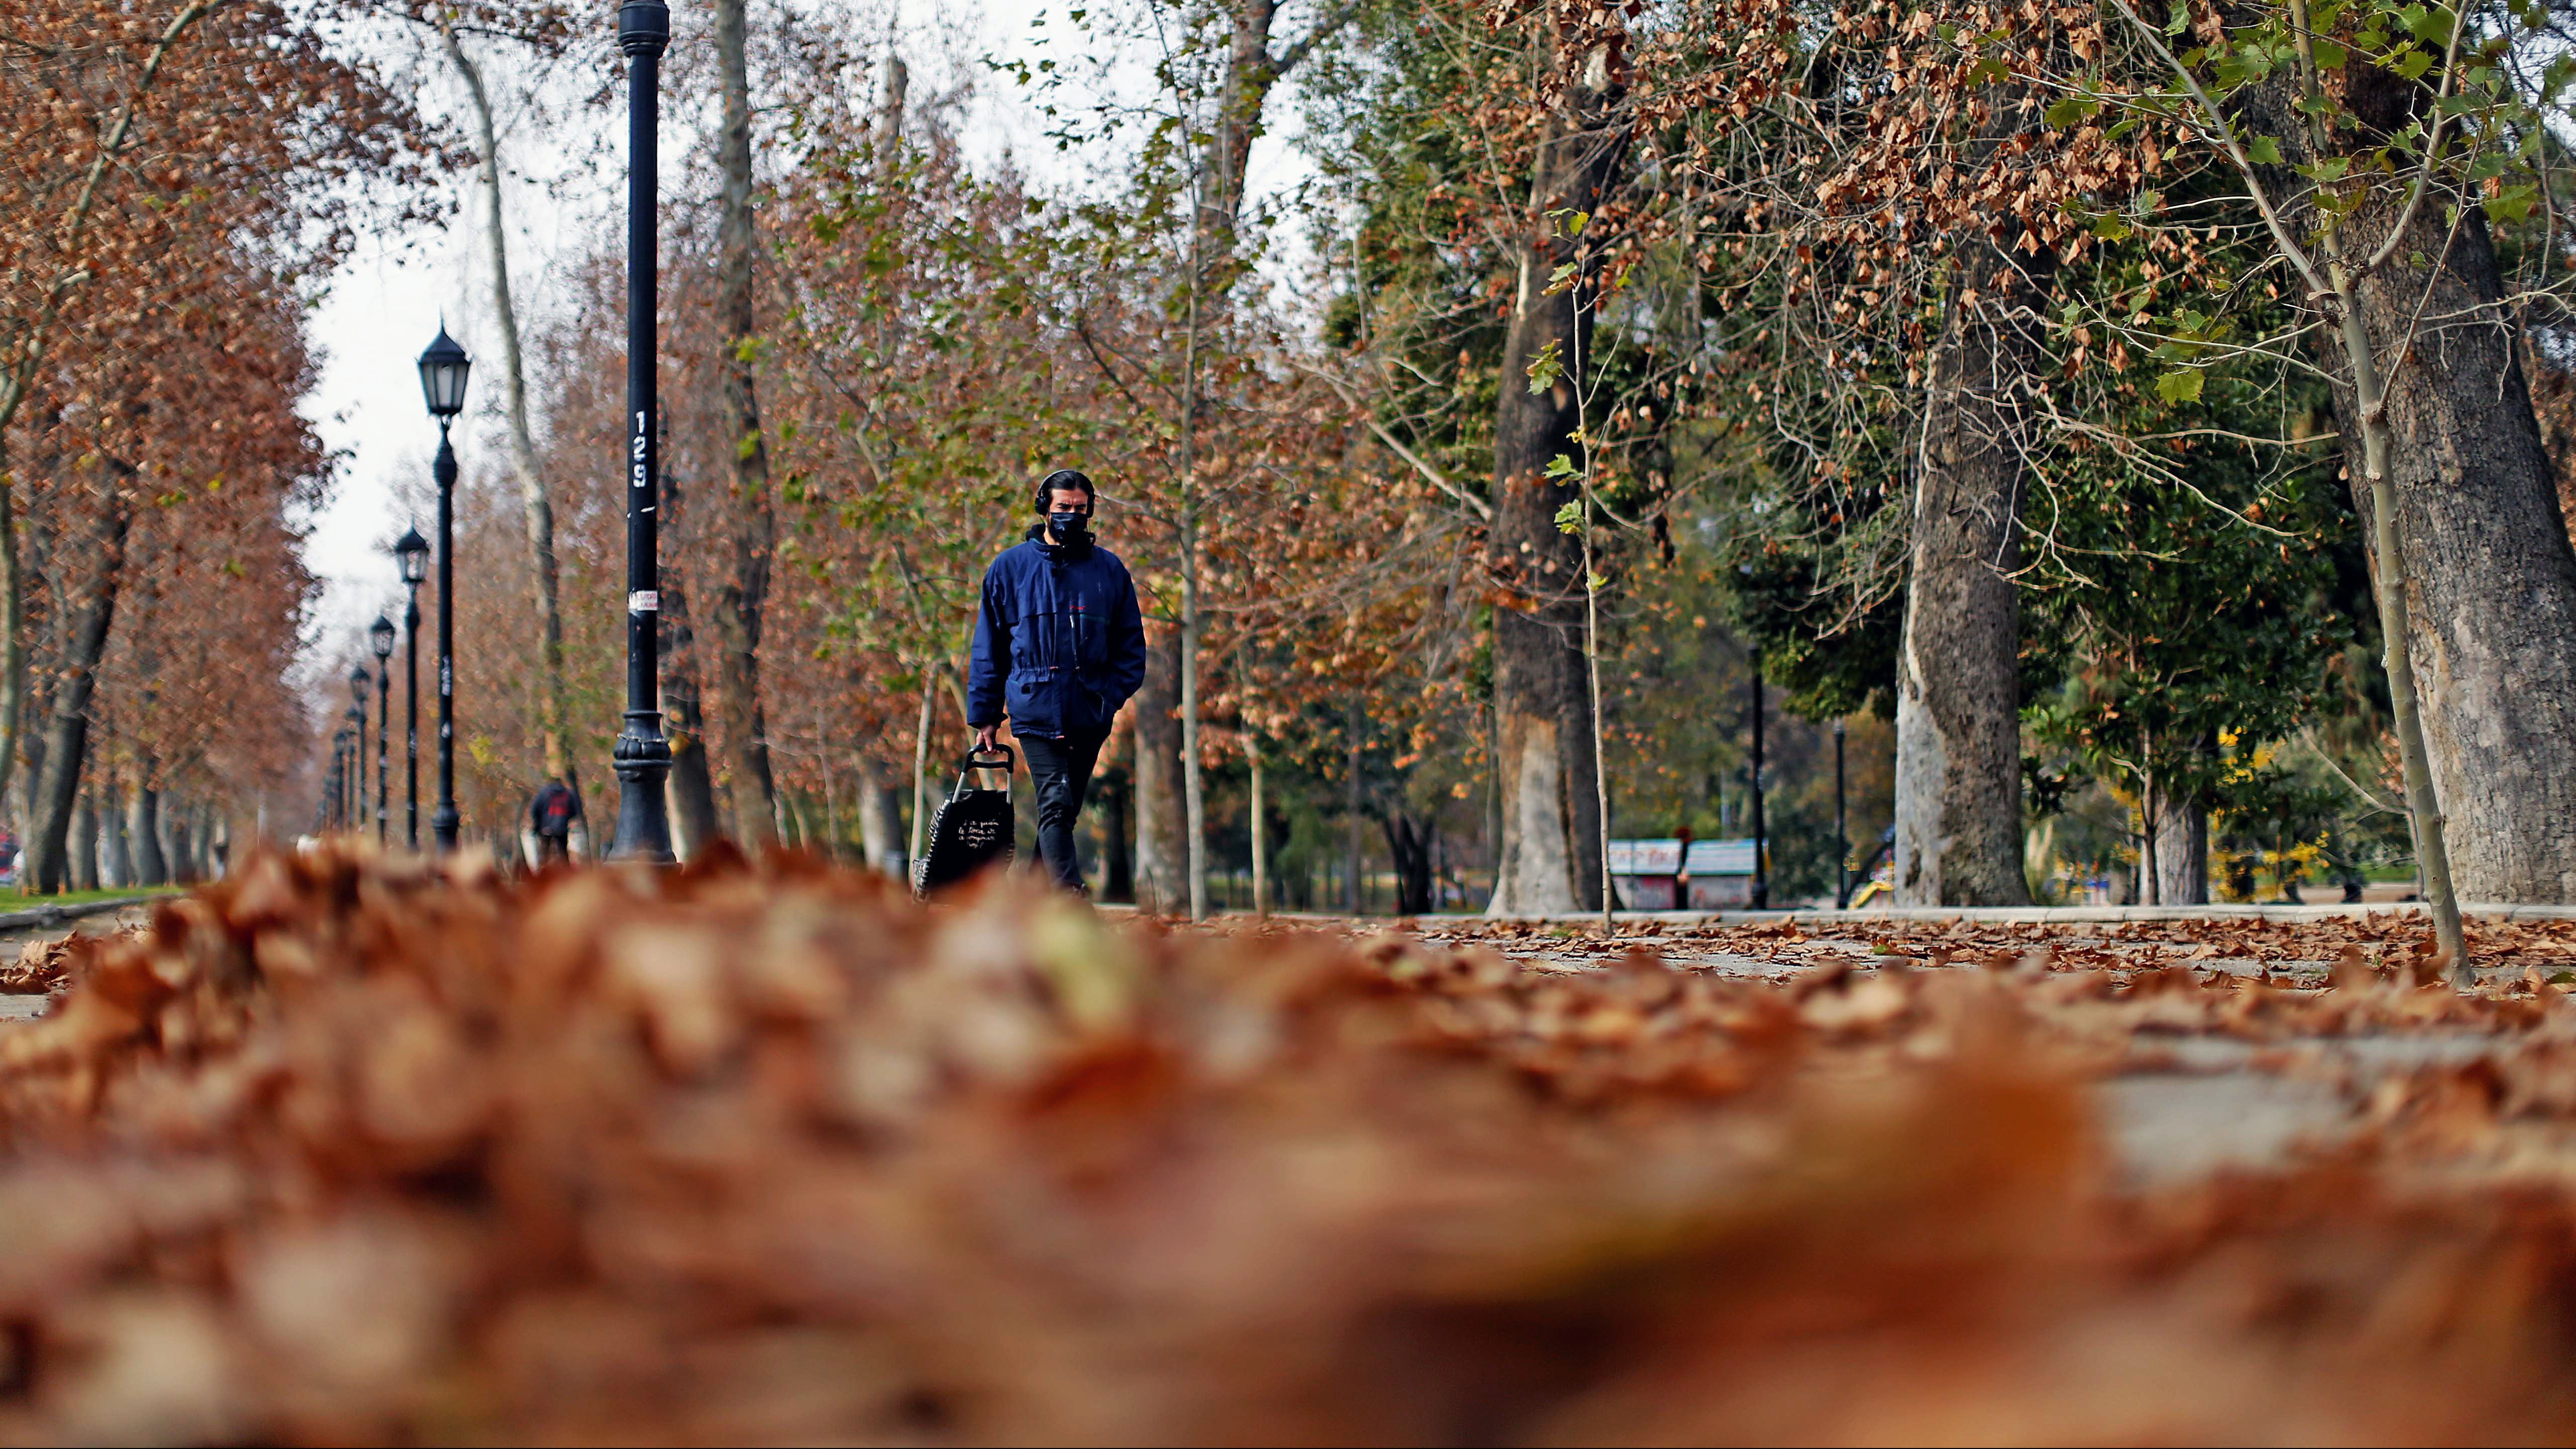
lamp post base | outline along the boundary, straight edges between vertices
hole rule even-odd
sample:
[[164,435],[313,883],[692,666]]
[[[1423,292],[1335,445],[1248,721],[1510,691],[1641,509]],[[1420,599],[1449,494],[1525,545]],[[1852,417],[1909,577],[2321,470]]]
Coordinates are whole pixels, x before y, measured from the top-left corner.
[[659,710],[626,711],[627,727],[615,743],[613,768],[620,781],[620,808],[609,859],[663,865],[674,863],[665,786],[672,762],[672,751],[661,729]]
[[435,847],[439,852],[451,852],[456,849],[461,817],[457,807],[451,802],[441,804],[433,815],[433,836]]

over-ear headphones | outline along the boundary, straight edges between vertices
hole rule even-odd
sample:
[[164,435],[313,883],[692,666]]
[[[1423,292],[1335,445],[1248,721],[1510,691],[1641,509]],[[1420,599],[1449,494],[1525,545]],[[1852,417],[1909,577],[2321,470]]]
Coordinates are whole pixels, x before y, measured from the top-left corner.
[[1036,485],[1033,494],[1033,511],[1040,514],[1049,513],[1052,493],[1058,489],[1082,491],[1088,501],[1096,501],[1096,494],[1092,482],[1084,473],[1074,469],[1059,469],[1049,474]]

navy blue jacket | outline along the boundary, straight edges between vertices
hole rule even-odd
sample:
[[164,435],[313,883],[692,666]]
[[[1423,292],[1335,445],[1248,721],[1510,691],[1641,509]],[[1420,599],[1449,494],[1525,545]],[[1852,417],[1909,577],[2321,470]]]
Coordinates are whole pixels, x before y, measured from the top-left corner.
[[1146,651],[1139,605],[1129,572],[1117,556],[1087,540],[1064,547],[1045,541],[1043,526],[1032,526],[1028,540],[1004,552],[990,565],[983,584],[968,681],[968,722],[972,727],[999,724],[1007,713],[1015,734],[1055,738],[1102,731],[1143,681]]

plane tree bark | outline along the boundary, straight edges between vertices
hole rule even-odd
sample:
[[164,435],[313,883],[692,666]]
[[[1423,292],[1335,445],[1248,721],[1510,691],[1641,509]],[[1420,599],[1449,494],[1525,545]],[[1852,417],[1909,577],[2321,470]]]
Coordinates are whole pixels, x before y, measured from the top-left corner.
[[99,887],[97,814],[88,790],[82,790],[73,808],[67,855],[70,889],[77,891],[95,890]]
[[1135,749],[1133,799],[1136,841],[1133,884],[1138,905],[1152,911],[1177,912],[1188,905],[1187,865],[1189,857],[1182,783],[1181,750],[1183,733],[1179,717],[1181,674],[1177,632],[1167,626],[1148,623],[1145,677],[1133,702]]
[[1573,370],[1588,357],[1592,318],[1573,289],[1550,286],[1550,277],[1584,245],[1562,218],[1569,212],[1596,213],[1622,168],[1625,141],[1607,122],[1618,96],[1605,67],[1586,65],[1545,121],[1514,259],[1516,278],[1500,376],[1487,567],[1495,588],[1492,647],[1503,831],[1490,914],[1535,914],[1597,909],[1602,905],[1599,807],[1592,706],[1586,677],[1584,560],[1581,542],[1558,526],[1559,509],[1577,498],[1576,479],[1551,476],[1550,465],[1560,455],[1581,462],[1581,415]]
[[2039,287],[2031,271],[1982,238],[1971,244],[1944,330],[1931,356],[1917,468],[1906,609],[1898,661],[1894,895],[1905,906],[2015,906],[2030,901],[2021,861],[2018,597],[2010,574],[2019,560],[2024,382],[2028,374]]
[[718,698],[736,830],[745,846],[760,848],[776,844],[775,799],[761,688],[760,648],[776,540],[776,519],[756,386],[755,239],[747,56],[748,30],[745,0],[716,0],[714,30],[722,101],[717,150],[721,183],[716,292],[724,449],[734,472],[721,511],[731,567],[716,583],[713,613],[719,643]]
[[2349,47],[2317,45],[2303,0],[2286,7],[2288,64],[2248,72],[2220,64],[2236,46],[2272,43],[2264,26],[2196,35],[2217,76],[2262,75],[2216,95],[2127,0],[2111,3],[2194,105],[2202,143],[2241,187],[2305,305],[2301,329],[2332,385],[2348,472],[2365,529],[2410,822],[2440,950],[2463,989],[2473,981],[2459,897],[2545,902],[2576,896],[2576,840],[2563,824],[2576,796],[2576,665],[2564,645],[2576,622],[2576,571],[2483,212],[2485,190],[2467,164],[2489,141],[2468,131],[2500,98],[2455,97],[2468,13],[2432,12],[2449,29],[2438,63],[2405,80]]
[[147,756],[138,762],[137,772],[127,800],[127,829],[136,885],[159,886],[170,882],[169,868],[160,843],[161,792],[155,781],[155,763]]
[[[2436,207],[2417,207],[2381,266],[2349,269],[2355,339],[2325,343],[2354,499],[2366,535],[2379,535],[2383,505],[2393,505],[2393,560],[2433,796],[2454,890],[2467,901],[2516,903],[2576,903],[2576,713],[2576,558],[2534,411],[2493,243],[2482,211],[2466,205],[2451,226]],[[2367,254],[2387,246],[2400,219],[2400,202],[2384,196],[2365,202],[2345,224],[2349,251]],[[2347,352],[2392,360],[2367,399]],[[2370,550],[2375,588],[2391,565]]]
[[[708,843],[722,835],[705,744],[702,696],[697,669],[695,639],[685,591],[672,570],[663,574],[662,607],[657,625],[661,662],[659,699],[673,758],[666,793],[674,835],[675,853],[684,861],[695,859]],[[666,483],[663,495],[667,509],[671,493]]]
[[68,845],[72,816],[87,756],[89,724],[98,666],[107,646],[121,583],[132,514],[121,485],[133,470],[111,459],[102,464],[95,530],[71,566],[77,569],[65,641],[45,730],[44,757],[31,804],[36,813],[27,837],[27,874],[47,893],[63,890],[69,881]]
[[2195,905],[2208,904],[2209,812],[2205,801],[2180,789],[2168,790],[2150,778],[2145,793],[2146,850],[2142,853],[2149,890],[2143,893],[2143,903],[2161,905]]

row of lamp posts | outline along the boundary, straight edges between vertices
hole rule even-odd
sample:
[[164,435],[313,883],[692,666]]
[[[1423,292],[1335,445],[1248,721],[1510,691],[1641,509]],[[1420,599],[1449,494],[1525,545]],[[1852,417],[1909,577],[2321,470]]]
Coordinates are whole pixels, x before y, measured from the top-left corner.
[[[425,399],[442,432],[433,472],[440,491],[439,798],[433,826],[440,848],[453,847],[458,816],[453,795],[452,712],[453,667],[451,586],[452,496],[457,469],[447,434],[452,419],[460,412],[470,359],[442,329],[418,363]],[[390,658],[395,648],[396,627],[381,613],[367,629],[368,646],[378,665],[372,673],[361,663],[348,677],[353,701],[346,714],[350,727],[337,733],[324,822],[333,829],[364,829],[368,818],[364,745],[368,686],[373,682],[377,698],[375,828],[380,844],[389,843]],[[406,644],[406,845],[419,845],[418,713],[419,589],[427,577],[431,545],[409,528],[392,548],[406,592],[404,637]]]
[[[611,857],[665,863],[673,859],[664,789],[672,758],[658,707],[658,406],[653,335],[656,307],[655,223],[659,60],[668,42],[669,16],[664,0],[630,0],[618,10],[618,43],[630,66],[630,126],[628,440],[625,480],[628,545],[628,685],[625,724],[613,752],[622,795]],[[437,681],[438,800],[432,824],[436,847],[453,850],[459,826],[453,779],[453,493],[458,469],[448,433],[461,408],[471,359],[442,328],[417,363],[425,401],[441,432],[432,472],[438,491],[438,658]],[[372,676],[378,692],[376,825],[380,843],[388,835],[386,740],[389,729],[389,662],[395,628],[381,615],[368,630],[377,671],[353,670],[350,728],[337,734],[326,817],[338,828],[362,827],[365,816],[365,692]],[[426,576],[430,546],[412,529],[393,547],[407,591],[406,841],[418,847],[418,591]]]
[[354,669],[349,679],[353,700],[349,715],[357,735],[354,772],[356,809],[350,821],[362,832],[367,824],[365,728],[368,684],[377,686],[376,781],[373,818],[380,845],[387,842],[388,737],[391,723],[389,696],[390,670],[389,659],[394,646],[394,629],[389,620],[380,614],[368,630],[370,649],[378,663],[373,674],[362,664]]

